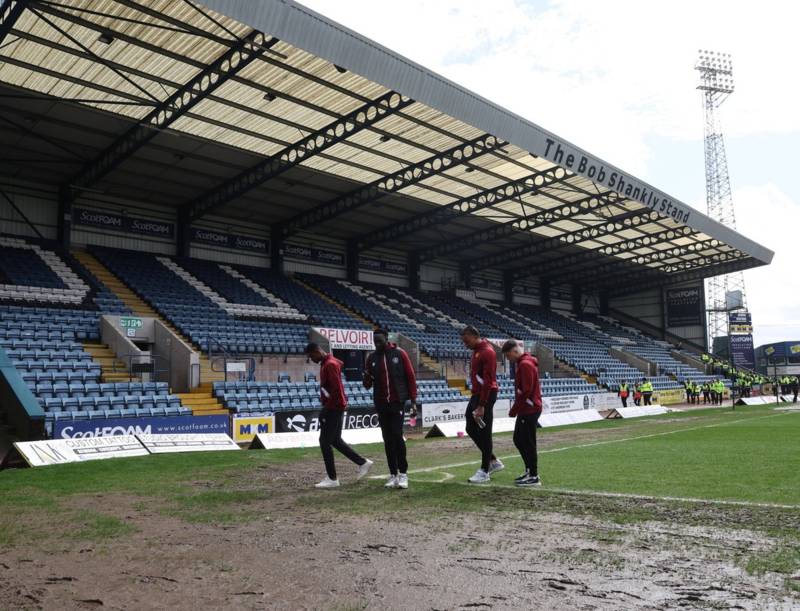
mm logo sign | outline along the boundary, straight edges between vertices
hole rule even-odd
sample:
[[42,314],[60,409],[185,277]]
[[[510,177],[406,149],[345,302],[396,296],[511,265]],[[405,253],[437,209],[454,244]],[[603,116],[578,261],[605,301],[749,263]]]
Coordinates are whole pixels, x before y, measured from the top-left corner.
[[260,416],[258,417],[234,417],[232,424],[233,439],[236,443],[252,441],[257,434],[275,433],[274,416]]

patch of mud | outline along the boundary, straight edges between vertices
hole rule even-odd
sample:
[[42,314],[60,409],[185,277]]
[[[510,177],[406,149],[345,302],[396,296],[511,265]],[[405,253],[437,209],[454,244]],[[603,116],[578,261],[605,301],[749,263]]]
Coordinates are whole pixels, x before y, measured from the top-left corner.
[[[595,515],[628,509],[626,500],[537,495],[504,497],[504,491],[480,490],[487,500],[485,512],[460,515],[419,516],[391,513],[360,515],[356,510],[340,513],[285,488],[254,505],[265,518],[229,526],[193,524],[142,507],[140,499],[102,495],[78,503],[131,522],[137,532],[99,545],[60,540],[45,550],[34,544],[5,552],[0,565],[0,608],[61,609],[203,609],[207,608],[276,609],[546,609],[760,608],[800,605],[784,587],[780,575],[748,576],[741,558],[770,547],[771,539],[742,525],[768,523],[781,513],[762,510],[706,508],[714,516],[694,515],[699,508],[636,503],[637,509],[654,512],[658,520],[622,525]],[[788,516],[775,527],[798,527],[797,516]],[[582,516],[577,504],[603,504],[587,508]],[[716,526],[697,524],[705,518]]]

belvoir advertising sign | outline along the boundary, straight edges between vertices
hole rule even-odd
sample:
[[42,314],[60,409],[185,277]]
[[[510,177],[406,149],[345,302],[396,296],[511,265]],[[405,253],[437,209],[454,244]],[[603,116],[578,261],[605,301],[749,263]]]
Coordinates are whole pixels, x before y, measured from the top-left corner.
[[73,223],[80,225],[95,227],[126,233],[133,233],[171,239],[174,235],[174,224],[168,222],[139,218],[103,211],[90,210],[85,208],[75,207],[72,214]]
[[666,294],[667,323],[669,327],[676,327],[702,325],[703,308],[701,287],[699,286],[681,288],[667,289]]
[[373,332],[368,330],[360,330],[314,327],[313,330],[329,340],[330,349],[343,350],[374,350]]

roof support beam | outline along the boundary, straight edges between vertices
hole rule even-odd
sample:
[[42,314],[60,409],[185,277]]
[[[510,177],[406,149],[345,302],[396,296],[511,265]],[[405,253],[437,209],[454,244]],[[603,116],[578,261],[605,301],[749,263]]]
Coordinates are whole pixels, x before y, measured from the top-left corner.
[[616,243],[593,250],[559,257],[556,265],[548,264],[545,276],[550,277],[556,277],[574,271],[580,271],[583,266],[599,255],[613,256],[673,241],[677,238],[690,237],[698,234],[692,232],[686,233],[683,228],[665,230],[651,235],[646,235],[639,238],[623,239]]
[[681,269],[671,274],[662,273],[653,276],[649,279],[640,279],[633,283],[628,281],[613,286],[605,287],[609,294],[615,296],[636,293],[652,288],[657,288],[688,281],[699,280],[714,276],[752,268],[764,264],[759,262],[754,265],[755,259],[745,254],[740,253],[735,256],[728,256],[709,265],[707,260],[704,264],[698,264],[690,266],[686,265]]
[[[537,172],[519,180],[512,181],[422,213],[410,219],[398,222],[365,236],[359,238],[363,250],[367,250],[383,243],[455,218],[473,213],[511,199],[537,192],[539,189],[564,180],[572,174],[557,166],[544,171]],[[422,258],[427,258],[425,254],[428,250],[422,250]]]
[[[554,276],[548,270],[548,276],[559,282],[577,282],[590,281],[585,285],[590,287],[606,285],[609,281],[635,273],[646,271],[642,266],[665,261],[669,259],[678,258],[691,254],[699,254],[706,249],[719,247],[721,243],[716,240],[708,240],[699,242],[684,246],[679,246],[628,259],[620,259],[603,263],[599,265],[593,265],[588,268]],[[653,271],[657,269],[649,268]]]
[[83,168],[78,174],[69,181],[69,186],[79,190],[84,187],[89,187],[133,154],[158,134],[162,130],[166,128],[213,92],[229,78],[247,66],[267,49],[276,43],[278,39],[272,38],[268,41],[263,33],[253,31],[156,107],[144,118]]
[[[595,226],[584,228],[553,237],[539,240],[531,244],[493,255],[471,260],[472,269],[483,269],[516,261],[548,251],[575,246],[587,241],[591,241],[648,223],[659,219],[659,214],[643,208],[603,220]],[[515,279],[527,277],[542,272],[529,265],[513,269]]]
[[300,213],[285,223],[289,234],[312,227],[364,206],[388,194],[397,192],[456,166],[466,163],[473,159],[497,149],[505,143],[490,135],[485,135],[458,145],[440,153],[435,154],[419,162],[411,164],[396,172],[365,185],[331,201],[322,204],[308,211]]
[[4,0],[0,6],[0,45],[2,45],[6,37],[20,16],[24,11],[28,4],[29,0]]
[[[623,281],[636,283],[648,280],[658,275],[665,274],[674,274],[703,267],[710,267],[718,264],[736,260],[748,256],[740,251],[734,250],[724,252],[719,252],[707,255],[703,255],[693,259],[683,259],[677,262],[669,263],[663,265],[658,268],[648,268],[635,270],[631,270],[628,275],[618,274],[617,276],[623,276]],[[589,286],[596,288],[605,285],[604,280],[600,275],[594,274],[595,279]]]
[[[395,91],[389,91],[379,97],[283,149],[192,201],[184,205],[189,220],[194,221],[250,191],[258,186],[298,165],[307,159],[322,152],[412,104],[413,100],[402,96]],[[284,235],[288,235],[287,227],[284,226]]]
[[557,221],[566,220],[589,213],[607,205],[621,204],[625,199],[612,191],[607,193],[589,196],[571,203],[557,206],[551,209],[540,212],[525,219],[517,219],[471,233],[466,236],[435,245],[421,251],[420,256],[423,261],[428,261],[462,251],[471,249],[482,244],[509,236],[520,231],[528,231]]

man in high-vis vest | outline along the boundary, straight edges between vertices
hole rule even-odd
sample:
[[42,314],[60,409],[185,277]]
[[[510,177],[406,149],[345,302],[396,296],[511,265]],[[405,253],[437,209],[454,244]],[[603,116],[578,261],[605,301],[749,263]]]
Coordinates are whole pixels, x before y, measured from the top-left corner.
[[709,381],[707,381],[702,384],[702,388],[703,404],[705,405],[711,403],[711,385]]
[[653,386],[651,382],[644,377],[640,389],[642,394],[643,400],[644,405],[647,406],[651,405],[652,394],[654,390]]
[[629,389],[628,391],[629,386],[627,382],[624,382],[619,385],[618,394],[620,398],[622,403],[622,407],[627,407],[627,401],[629,394]]
[[714,380],[714,403],[717,405],[722,405],[724,394],[725,388],[724,383],[721,379]]

